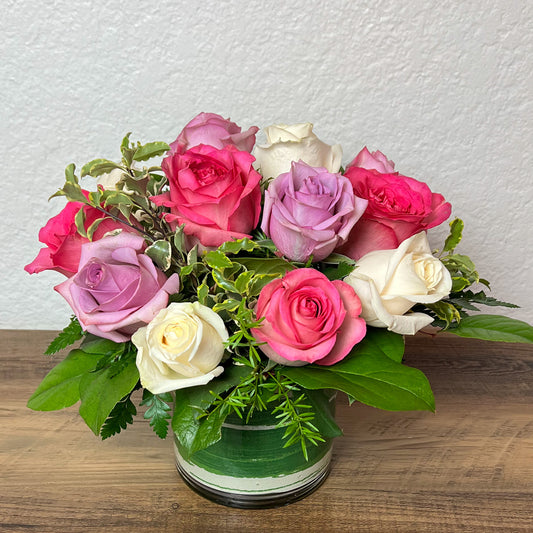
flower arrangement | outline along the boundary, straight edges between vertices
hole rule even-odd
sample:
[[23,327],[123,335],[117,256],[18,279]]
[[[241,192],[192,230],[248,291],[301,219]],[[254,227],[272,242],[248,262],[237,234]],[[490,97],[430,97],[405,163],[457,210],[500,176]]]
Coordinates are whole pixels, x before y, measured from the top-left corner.
[[[80,177],[98,178],[95,190],[83,190],[73,164],[67,166],[65,184],[53,196],[66,196],[67,205],[40,230],[39,239],[46,245],[26,268],[30,274],[53,269],[66,278],[54,288],[71,306],[74,317],[45,352],[52,354],[82,339],[80,344],[49,372],[27,403],[34,410],[57,410],[80,402],[79,413],[93,432],[105,439],[128,427],[136,413],[135,397],[147,408],[144,415],[160,438],[166,437],[170,427],[189,454],[218,442],[223,422],[230,413],[248,420],[256,412],[271,409],[286,432],[282,446],[299,445],[306,456],[309,446],[342,433],[316,393],[324,389],[343,391],[353,400],[386,410],[434,410],[434,399],[428,381],[421,371],[402,364],[405,337],[427,327],[467,337],[509,342],[533,342],[533,328],[523,322],[497,315],[471,314],[479,305],[516,307],[489,296],[475,286],[490,286],[467,256],[455,252],[464,228],[461,219],[451,221],[449,235],[438,252],[431,251],[426,232],[449,219],[452,206],[424,183],[399,173],[383,153],[365,148],[342,170],[340,145],[330,146],[317,138],[311,124],[277,125],[265,128],[266,144],[255,144],[256,126],[244,131],[234,123],[212,113],[202,113],[187,124],[174,143],[131,143],[129,134],[122,140],[120,163],[98,158],[82,166]],[[164,155],[161,166],[144,163]]]

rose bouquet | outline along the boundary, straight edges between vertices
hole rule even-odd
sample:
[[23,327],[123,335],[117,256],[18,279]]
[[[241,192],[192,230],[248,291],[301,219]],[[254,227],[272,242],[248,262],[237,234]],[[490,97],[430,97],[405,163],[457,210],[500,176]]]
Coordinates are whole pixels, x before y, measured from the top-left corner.
[[[46,245],[25,269],[30,273],[54,269],[66,278],[54,288],[72,307],[72,320],[47,349],[48,355],[82,340],[45,378],[27,403],[34,410],[56,410],[80,402],[79,412],[93,433],[107,439],[133,423],[137,402],[146,406],[144,416],[162,439],[170,428],[189,455],[218,442],[225,419],[231,414],[246,420],[267,409],[274,413],[284,432],[283,446],[298,445],[306,457],[311,446],[342,433],[317,393],[327,389],[345,392],[351,400],[388,410],[434,410],[434,400],[428,380],[419,370],[403,365],[404,337],[429,326],[461,336],[508,342],[533,342],[533,327],[499,315],[473,314],[479,305],[515,307],[489,296],[477,286],[489,285],[466,255],[455,253],[464,226],[459,218],[451,221],[449,236],[438,251],[431,251],[425,232],[445,222],[451,216],[451,205],[421,181],[402,175],[382,153],[363,150],[342,170],[340,146],[330,146],[317,138],[310,124],[278,125],[265,128],[266,144],[255,144],[257,126],[245,130],[216,114],[202,113],[187,124],[174,143],[131,143],[129,133],[121,143],[121,162],[96,158],[82,167],[80,176],[98,178],[92,191],[83,190],[73,164],[67,167],[65,184],[54,196],[65,196],[68,204],[40,230],[39,239]],[[144,163],[164,155],[161,165]]]

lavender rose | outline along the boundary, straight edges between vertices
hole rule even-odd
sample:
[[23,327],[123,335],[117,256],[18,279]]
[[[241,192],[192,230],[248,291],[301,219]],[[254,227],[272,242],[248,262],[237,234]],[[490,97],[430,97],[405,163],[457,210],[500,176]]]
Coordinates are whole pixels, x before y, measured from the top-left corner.
[[345,242],[351,230],[366,208],[368,201],[355,196],[349,180],[341,175],[328,172],[325,168],[314,168],[301,161],[292,165],[290,172],[282,174],[272,181],[265,193],[264,211],[261,228],[269,236],[280,251],[291,260],[305,262],[312,255],[315,262],[325,258],[339,245]]
[[84,244],[81,248],[81,255],[77,274],[55,287],[71,306],[83,329],[95,335],[117,342],[127,342],[133,333],[140,327],[150,322],[159,311],[167,306],[169,294],[177,292],[179,288],[179,276],[174,274],[167,278],[164,273],[155,267],[151,259],[143,253],[145,246],[144,239],[137,235],[123,232],[117,235],[105,237],[97,241]]

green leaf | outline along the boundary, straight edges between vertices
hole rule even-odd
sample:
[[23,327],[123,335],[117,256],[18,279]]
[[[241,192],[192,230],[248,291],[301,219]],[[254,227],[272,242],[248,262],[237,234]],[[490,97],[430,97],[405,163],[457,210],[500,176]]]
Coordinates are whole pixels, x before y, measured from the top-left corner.
[[83,375],[79,385],[81,404],[79,410],[80,414],[95,435],[99,435],[102,426],[117,403],[134,389],[139,379],[139,374],[134,360],[130,360],[122,369],[118,374],[112,366],[98,371]]
[[131,206],[132,202],[132,198],[129,195],[122,192],[108,190],[110,191],[105,191],[103,198],[105,207],[112,205],[114,206],[127,205]]
[[54,340],[50,344],[44,353],[47,355],[51,355],[71,345],[75,342],[83,337],[83,331],[76,317],[73,316],[70,322]]
[[331,388],[342,391],[360,402],[377,408],[394,411],[407,410],[435,410],[434,398],[428,380],[421,371],[395,362],[385,354],[376,351],[372,354],[363,353],[349,356],[334,366],[328,367],[321,367],[317,365],[310,365],[303,367],[288,367],[283,370],[283,374],[287,376],[301,386],[307,389],[318,389]]
[[218,303],[213,306],[213,311],[217,312],[223,310],[231,311],[235,311],[239,306],[240,305],[240,301],[233,299],[228,299],[224,301],[219,303]]
[[110,172],[116,168],[120,168],[120,165],[112,161],[105,159],[94,159],[83,166],[81,170],[81,176],[83,177],[87,175],[94,177],[96,177],[102,174]]
[[[242,378],[248,375],[251,371],[249,367],[237,365],[229,365],[221,376],[205,385],[194,387],[179,389],[175,392],[175,406],[172,421],[172,428],[188,455],[207,447],[220,439],[220,429],[223,419],[215,417],[198,418],[214,402],[215,396],[239,384]],[[203,425],[207,426],[201,429]]]
[[165,240],[157,240],[145,250],[146,255],[147,255],[164,271],[168,270],[171,265],[172,253],[171,246],[169,242]]
[[223,276],[220,271],[216,270],[212,270],[211,274],[215,282],[218,286],[226,291],[234,293],[238,293],[238,292],[234,284]]
[[242,251],[249,252],[253,250],[258,246],[253,241],[248,238],[245,238],[232,241],[227,241],[218,247],[218,250],[223,253],[229,253],[236,254]]
[[484,291],[480,291],[476,293],[469,290],[463,292],[459,295],[455,295],[449,300],[453,303],[467,307],[465,304],[465,301],[484,305],[489,306],[501,306],[511,308],[519,308],[519,306],[514,304],[498,300],[492,297],[486,295]]
[[464,228],[464,224],[462,220],[456,217],[450,224],[450,233],[446,240],[443,248],[443,252],[453,251],[460,242],[462,238],[462,232]]
[[88,205],[88,201],[82,191],[80,186],[72,183],[66,182],[64,185],[62,190],[69,201],[80,202],[84,204]]
[[116,343],[110,340],[90,334],[87,334],[81,345],[81,348],[84,352],[92,354],[97,354],[101,357],[110,354],[121,353],[124,349],[124,343]]
[[83,207],[81,207],[76,214],[74,218],[75,223],[78,233],[83,237],[87,238],[87,232],[85,228],[85,211]]
[[205,305],[206,303],[206,299],[207,297],[209,292],[209,288],[205,282],[203,282],[198,286],[197,290],[197,294],[198,300],[200,304]]
[[110,217],[104,217],[96,219],[87,229],[86,233],[89,240],[92,240],[92,238],[94,234],[101,222]]
[[462,319],[458,309],[451,303],[444,301],[439,301],[432,304],[424,304],[427,308],[433,311],[438,318],[446,322],[446,327],[448,327],[454,322],[459,323]]
[[53,368],[45,377],[27,403],[28,407],[33,410],[46,411],[58,410],[73,405],[80,399],[79,384],[81,379],[95,368],[102,354],[93,354],[77,349],[70,352],[65,359]]
[[296,269],[296,267],[290,263],[280,258],[248,258],[250,257],[243,258],[237,257],[233,261],[243,265],[246,269],[255,271],[257,275],[274,275],[277,277],[281,277],[289,271]]
[[137,149],[133,155],[133,159],[136,161],[145,161],[154,157],[159,156],[167,152],[170,148],[168,144],[164,142],[151,142],[137,148]]
[[331,281],[336,280],[342,280],[355,269],[355,264],[347,262],[341,262],[334,266],[330,266],[322,270],[323,274]]
[[133,424],[133,416],[136,416],[137,411],[135,406],[131,400],[131,396],[127,394],[127,397],[115,405],[102,427],[100,433],[102,440],[103,440],[121,432],[122,429],[126,429],[128,424]]
[[65,178],[67,183],[72,183],[70,184],[78,185],[78,179],[75,174],[75,165],[72,163],[66,167],[65,172]]
[[446,331],[462,337],[512,343],[533,343],[533,327],[525,322],[503,316],[497,315],[480,314],[479,315],[464,317],[457,326]]
[[169,421],[171,417],[170,412],[171,409],[168,404],[173,400],[172,396],[169,392],[160,394],[154,394],[145,388],[143,394],[143,398],[140,405],[147,405],[148,408],[144,415],[144,418],[150,420],[150,425],[154,430],[155,433],[162,439],[166,438],[168,431]]
[[358,354],[363,353],[370,354],[382,352],[394,361],[401,363],[405,348],[405,339],[402,335],[389,331],[384,328],[377,328],[368,326],[366,334],[363,340],[355,346],[353,353]]
[[226,268],[232,267],[233,263],[227,258],[225,254],[217,250],[213,251],[209,251],[204,257],[204,258],[209,267],[220,270]]
[[235,286],[240,294],[246,293],[248,291],[251,279],[254,277],[255,273],[254,271],[247,271],[240,273],[235,282]]

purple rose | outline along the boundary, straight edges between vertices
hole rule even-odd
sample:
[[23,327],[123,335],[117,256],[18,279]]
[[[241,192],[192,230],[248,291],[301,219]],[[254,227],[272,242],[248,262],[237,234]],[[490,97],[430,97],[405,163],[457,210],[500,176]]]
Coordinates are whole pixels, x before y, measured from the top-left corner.
[[276,246],[288,259],[304,262],[313,254],[313,261],[319,261],[327,257],[339,245],[345,242],[352,228],[366,208],[368,201],[355,196],[350,182],[343,175],[328,172],[325,168],[314,168],[301,161],[292,163],[290,172],[281,174],[271,182],[265,193],[264,211],[261,228],[272,240]]
[[117,235],[105,237],[97,241],[87,243],[82,246],[78,272],[72,277],[55,287],[71,306],[83,329],[95,335],[117,342],[126,342],[139,327],[148,324],[156,314],[168,305],[168,296],[179,290],[179,276],[174,274],[167,278],[164,273],[155,266],[150,258],[143,253],[146,245],[142,237],[129,233],[123,232]]
[[202,144],[221,149],[228,145],[234,145],[238,150],[250,152],[255,144],[255,135],[259,128],[255,126],[250,127],[247,131],[241,133],[241,127],[217,114],[211,113],[200,113],[187,124],[174,142],[170,145],[171,149],[168,155],[175,153],[182,153],[191,148]]

